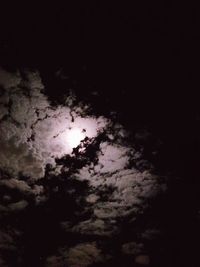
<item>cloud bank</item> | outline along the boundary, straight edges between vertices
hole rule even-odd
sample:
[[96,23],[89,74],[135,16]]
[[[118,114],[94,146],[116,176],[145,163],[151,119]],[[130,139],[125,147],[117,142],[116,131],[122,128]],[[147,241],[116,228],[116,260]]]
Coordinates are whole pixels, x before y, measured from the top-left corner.
[[[151,164],[146,164],[142,170],[129,163],[134,161],[138,163],[143,160],[141,152],[137,151],[127,138],[129,134],[124,127],[108,118],[93,115],[87,110],[88,106],[80,102],[74,104],[76,96],[67,91],[62,104],[52,105],[47,96],[39,73],[25,70],[12,73],[0,69],[0,179],[1,200],[0,204],[1,218],[8,216],[30,213],[33,207],[36,211],[46,205],[51,211],[52,199],[56,200],[56,209],[61,210],[61,214],[57,222],[64,235],[75,235],[95,237],[108,238],[119,235],[122,229],[121,221],[125,220],[130,223],[134,222],[140,214],[144,213],[150,200],[166,189],[165,181],[158,176],[152,173]],[[43,259],[44,266],[84,266],[88,266],[94,263],[108,260],[113,257],[104,253],[98,243],[94,241],[57,247],[54,254]],[[7,249],[4,244],[16,248],[15,243],[16,233],[18,228],[12,225],[12,234],[10,238],[6,227],[0,235],[0,252]],[[134,242],[121,245],[121,250],[126,256],[135,251],[139,251],[142,245],[138,246]],[[63,209],[63,204],[65,200],[73,202],[76,208],[69,214],[70,208]],[[78,131],[80,137],[80,143],[70,141]],[[141,261],[141,256],[135,262]],[[0,258],[3,267],[4,260]],[[64,206],[68,207],[68,201]],[[76,144],[75,149],[72,144]]]

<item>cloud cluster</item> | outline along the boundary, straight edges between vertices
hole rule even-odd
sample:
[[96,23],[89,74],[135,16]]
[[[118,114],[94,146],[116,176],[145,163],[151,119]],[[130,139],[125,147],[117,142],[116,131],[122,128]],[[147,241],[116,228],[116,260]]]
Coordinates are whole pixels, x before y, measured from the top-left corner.
[[[89,189],[90,194],[86,196],[86,201],[92,210],[92,216],[88,219],[84,221],[80,221],[77,225],[74,225],[71,229],[72,232],[79,232],[83,234],[89,234],[109,236],[118,233],[117,221],[129,217],[133,220],[137,218],[137,215],[144,211],[148,205],[148,201],[154,197],[159,193],[165,191],[166,188],[164,183],[160,181],[159,177],[153,174],[148,170],[140,171],[135,168],[129,168],[128,163],[130,156],[133,151],[130,147],[126,147],[113,144],[101,143],[100,147],[98,164],[94,165],[92,164],[84,167],[75,175],[76,179],[83,181],[87,181],[90,191]],[[68,226],[66,231],[70,231]]]
[[46,164],[50,164],[55,165],[55,158],[63,156],[72,152],[72,148],[68,142],[67,135],[73,129],[84,130],[86,136],[90,138],[95,137],[100,130],[107,124],[106,120],[102,118],[88,117],[82,117],[79,115],[81,111],[80,107],[70,107],[70,101],[68,106],[62,106],[52,107],[46,96],[41,92],[44,88],[42,84],[41,79],[38,73],[24,72],[22,78],[19,72],[12,74],[0,69],[0,84],[2,87],[0,97],[0,144],[1,148],[0,157],[0,167],[6,170],[16,177],[20,172],[25,176],[37,179],[43,177]]
[[46,262],[46,266],[51,267],[61,267],[65,265],[69,266],[70,267],[74,267],[78,266],[85,267],[92,265],[90,264],[100,263],[104,261],[105,260],[109,259],[109,256],[103,253],[99,247],[98,249],[98,246],[96,242],[89,242],[87,243],[82,243],[68,249],[64,248],[60,250],[58,255],[49,257]]
[[[166,189],[165,182],[161,180],[159,176],[152,174],[150,165],[146,164],[142,171],[129,163],[134,161],[139,164],[142,156],[127,140],[128,133],[120,124],[112,122],[110,119],[87,114],[87,109],[82,103],[74,105],[73,97],[69,94],[66,98],[65,104],[52,106],[44,91],[44,87],[38,72],[23,71],[12,74],[0,68],[0,168],[1,172],[0,181],[1,200],[0,205],[1,217],[24,213],[31,210],[30,206],[37,209],[44,202],[49,211],[53,205],[62,212],[57,222],[64,234],[107,238],[120,234],[121,228],[120,222],[125,219],[129,222],[134,222],[139,214],[143,213],[148,205],[148,201]],[[95,242],[85,242],[58,249],[46,262],[47,266],[64,266],[65,262],[70,267],[85,266],[108,259]],[[133,241],[122,246],[122,253],[131,254],[139,249]],[[79,145],[74,149],[69,137],[69,133],[77,133],[81,136]],[[0,235],[0,251],[5,242],[15,243],[3,231]],[[78,208],[70,212],[75,213],[69,216],[70,207],[63,209],[63,202],[67,200]],[[57,201],[52,205],[47,202],[53,199]],[[83,183],[86,188],[86,192],[81,189]],[[67,201],[64,206],[68,205]]]

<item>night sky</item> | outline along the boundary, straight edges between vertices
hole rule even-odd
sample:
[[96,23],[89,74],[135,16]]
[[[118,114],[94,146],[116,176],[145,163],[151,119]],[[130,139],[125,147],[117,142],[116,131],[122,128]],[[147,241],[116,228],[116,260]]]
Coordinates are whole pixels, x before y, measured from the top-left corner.
[[199,174],[200,126],[199,90],[200,32],[200,15],[197,6],[166,2],[153,3],[147,2],[128,4],[96,3],[92,1],[87,3],[43,4],[29,3],[25,5],[9,4],[0,7],[0,267],[132,267],[147,266],[169,267],[200,266],[199,252],[200,238],[200,189]]

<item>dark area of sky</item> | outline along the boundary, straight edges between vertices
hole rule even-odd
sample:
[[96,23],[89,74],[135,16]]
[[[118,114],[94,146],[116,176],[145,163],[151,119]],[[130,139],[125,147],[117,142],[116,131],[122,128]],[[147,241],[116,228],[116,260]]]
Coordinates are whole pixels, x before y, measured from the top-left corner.
[[[144,124],[160,132],[175,147],[184,145],[184,150],[194,145],[197,138],[195,133],[199,132],[198,122],[200,114],[198,102],[199,73],[199,21],[198,10],[195,6],[171,3],[136,3],[132,5],[126,4],[102,4],[92,3],[53,5],[31,4],[27,3],[26,6],[10,5],[1,9],[1,23],[0,52],[1,64],[11,67],[24,66],[35,67],[41,70],[52,95],[56,95],[66,84],[76,89],[83,97],[94,88],[101,92],[102,97],[107,96],[108,100],[107,105],[121,112],[122,120],[131,128],[138,124]],[[69,75],[68,81],[63,85],[58,86],[51,76],[62,67]],[[106,106],[99,104],[102,108]]]
[[[168,227],[169,231],[174,227],[178,232],[173,244],[167,244],[175,247],[182,243],[187,243],[184,253],[189,253],[185,264],[189,264],[191,258],[198,250],[200,232],[198,222],[192,219],[193,213],[199,206],[199,179],[200,113],[198,93],[199,89],[200,31],[200,19],[198,7],[194,6],[160,1],[156,3],[138,1],[132,5],[126,4],[110,4],[90,3],[54,5],[49,3],[45,5],[27,3],[24,7],[13,4],[0,8],[0,64],[10,70],[20,67],[36,68],[40,70],[43,81],[51,98],[56,99],[63,91],[65,87],[73,88],[80,97],[84,98],[91,97],[91,92],[95,90],[99,93],[99,99],[96,103],[96,112],[105,113],[111,109],[118,111],[118,119],[129,129],[134,132],[138,129],[148,129],[155,136],[146,143],[146,152],[148,158],[148,151],[154,143],[154,139],[161,139],[163,144],[158,158],[154,159],[158,169],[169,171],[182,178],[181,183],[174,184],[163,203],[163,223],[168,224],[167,216],[175,216],[176,220]],[[58,81],[55,74],[60,68],[70,77],[63,82]],[[173,240],[173,232],[169,232],[169,240]],[[193,244],[191,248],[187,247],[189,243]],[[171,258],[179,256],[170,254]],[[172,209],[167,211],[168,204]]]

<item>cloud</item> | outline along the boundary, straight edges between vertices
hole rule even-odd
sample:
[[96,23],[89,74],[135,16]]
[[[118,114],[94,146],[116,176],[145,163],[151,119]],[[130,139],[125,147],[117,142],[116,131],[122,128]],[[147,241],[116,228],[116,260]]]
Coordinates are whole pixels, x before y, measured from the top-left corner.
[[105,255],[98,247],[96,242],[89,242],[85,243],[81,243],[75,246],[68,249],[66,248],[62,248],[59,252],[60,255],[54,256],[52,256],[47,259],[46,266],[51,267],[55,267],[53,266],[59,267],[67,265],[67,266],[71,267],[75,267],[79,266],[82,267],[86,267],[96,263],[100,263],[105,261],[109,259],[110,257],[109,255]]
[[144,212],[148,205],[149,200],[165,190],[164,182],[159,182],[159,176],[152,174],[151,169],[142,171],[128,165],[129,161],[134,154],[134,150],[130,147],[117,144],[110,142],[102,142],[98,154],[98,162],[96,165],[90,164],[82,168],[75,174],[75,178],[81,181],[87,181],[89,187],[90,195],[86,197],[86,201],[90,207],[94,218],[80,222],[70,230],[86,234],[98,234],[107,236],[119,233],[120,226],[117,222],[124,218],[128,218],[132,221],[137,218],[137,215]]
[[1,149],[0,156],[0,167],[12,175],[14,175],[16,178],[20,172],[21,173],[25,176],[29,177],[30,176],[34,176],[32,177],[37,178],[41,176],[44,172],[43,160],[34,155],[30,149],[29,148],[28,144],[24,143],[20,143],[20,139],[10,138],[7,136],[8,141],[7,139],[0,140]]
[[19,72],[12,73],[8,72],[0,67],[0,86],[1,86],[6,89],[11,89],[9,88],[17,87],[21,81],[21,77]]
[[34,202],[36,205],[44,201],[45,194],[44,193],[44,188],[42,185],[38,185],[34,184],[30,185],[25,181],[13,178],[8,178],[4,179],[3,176],[0,181],[1,201],[0,207],[2,214],[1,212],[1,217],[12,213],[20,212],[27,208],[29,204],[30,201]]
[[15,242],[13,238],[10,234],[6,233],[7,232],[0,231],[0,250],[16,250]]
[[23,193],[29,193],[31,190],[31,188],[25,181],[17,179],[11,178],[12,179],[8,179],[0,180],[0,186],[4,186],[10,189],[14,189],[18,190]]
[[78,245],[70,249],[67,256],[67,262],[70,267],[74,267],[78,265],[84,267],[88,266],[91,264],[96,263],[102,261],[101,251],[98,249],[95,242],[91,243],[87,243]]
[[0,233],[0,266],[4,267],[11,266],[11,262],[15,262],[15,264],[17,263],[19,254],[18,256],[17,254],[18,252],[17,240],[19,240],[20,234],[21,233],[17,231],[6,225],[6,228],[2,223]]
[[26,176],[37,179],[44,176],[45,168],[46,164],[50,164],[55,165],[55,158],[59,158],[65,155],[72,153],[72,148],[67,141],[67,134],[73,129],[77,129],[84,130],[85,136],[92,138],[96,136],[99,130],[103,129],[107,123],[106,119],[99,117],[85,116],[84,118],[80,116],[81,110],[80,106],[76,108],[69,105],[63,106],[52,107],[48,99],[43,93],[43,85],[40,76],[38,72],[31,72],[25,71],[22,78],[19,72],[15,73],[10,73],[0,68],[1,84],[4,90],[0,96],[1,117],[0,124],[0,143],[1,147],[0,158],[0,168],[4,169],[16,177],[20,173]]
[[141,254],[143,255],[138,255],[135,259],[135,263],[143,266],[149,266],[150,262],[150,257],[149,256],[144,254],[145,255]]
[[28,206],[28,202],[25,200],[20,200],[20,201],[13,203],[9,204],[8,207],[9,210],[13,211],[17,212],[15,211],[20,211],[24,209]]
[[[111,152],[109,158],[106,153],[102,155],[98,165],[93,168],[93,171],[91,171],[92,167],[90,166],[82,168],[76,176],[77,179],[83,180],[87,180],[95,193],[100,192],[105,190],[110,187],[111,191],[108,191],[110,201],[113,203],[116,202],[117,210],[121,206],[134,207],[134,205],[142,204],[144,200],[155,196],[158,192],[163,190],[162,184],[158,184],[159,177],[153,174],[147,170],[142,172],[132,167],[131,169],[126,167],[128,159],[128,157],[125,152],[124,153],[125,148],[123,148],[120,155],[124,155],[120,157],[115,157]],[[110,167],[111,163],[109,162],[113,162],[112,168]],[[111,151],[115,151],[116,148],[114,147]],[[114,205],[112,204],[112,209],[114,209]],[[109,165],[106,168],[105,165]],[[103,205],[106,207],[106,204]],[[128,148],[127,151],[128,154]]]
[[[101,237],[106,239],[120,234],[122,222],[125,218],[128,223],[137,219],[138,214],[143,213],[148,206],[149,201],[165,189],[165,180],[161,181],[159,176],[152,173],[151,164],[146,163],[141,152],[136,150],[128,140],[129,134],[122,125],[102,116],[97,117],[88,112],[89,108],[82,102],[74,101],[75,96],[70,93],[63,97],[63,104],[52,105],[48,98],[44,93],[44,87],[38,72],[24,71],[13,73],[0,69],[0,83],[1,87],[0,96],[0,170],[8,175],[0,176],[1,201],[0,205],[1,217],[9,215],[21,214],[26,211],[30,212],[33,205],[37,214],[38,205],[41,210],[47,207],[50,214],[54,216],[53,212],[59,212],[57,225],[62,226],[60,230],[75,236],[79,235],[92,238]],[[47,266],[61,266],[65,263],[69,266],[86,266],[107,259],[95,242],[88,242],[58,249],[56,254],[47,259]],[[69,142],[69,133],[74,133],[74,129],[80,133],[85,138],[75,150]],[[136,254],[140,251],[136,243],[127,242],[123,244],[121,250],[125,255]],[[5,243],[6,232],[2,232],[2,237],[0,231],[0,245]],[[62,208],[75,203],[72,209]],[[137,263],[142,262],[142,258],[138,258]],[[140,164],[143,168],[137,168]],[[143,136],[137,137],[142,140]],[[62,201],[66,201],[64,206]]]
[[129,158],[127,154],[128,154],[129,150],[125,147],[113,144],[109,144],[108,142],[103,142],[105,143],[101,143],[100,148],[101,151],[98,158],[99,159],[99,163],[96,167],[95,165],[95,171],[97,172],[106,173],[110,173],[115,172],[118,170],[122,169],[127,165],[128,161]]
[[107,221],[97,218],[95,219],[91,219],[79,222],[78,224],[74,226],[70,229],[67,229],[69,232],[83,234],[83,235],[102,236],[111,236],[118,233],[118,228],[116,224],[115,226],[116,221],[112,221],[112,220],[105,222]]
[[131,242],[127,242],[129,243],[124,243],[122,246],[122,253],[129,255],[137,255],[141,253],[144,247],[145,246],[141,243]]

